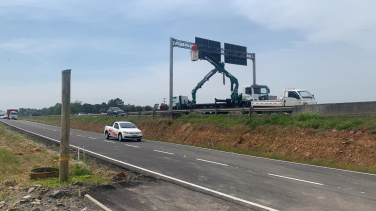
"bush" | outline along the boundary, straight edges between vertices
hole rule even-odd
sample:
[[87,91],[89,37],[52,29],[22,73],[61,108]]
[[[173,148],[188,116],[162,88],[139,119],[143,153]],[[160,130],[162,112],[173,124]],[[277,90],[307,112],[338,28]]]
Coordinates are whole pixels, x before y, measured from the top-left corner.
[[92,171],[84,168],[81,168],[77,163],[72,170],[73,170],[73,174],[76,176],[92,175]]
[[321,119],[322,117],[316,114],[308,113],[302,113],[298,115],[297,118],[298,121],[308,121],[314,119]]

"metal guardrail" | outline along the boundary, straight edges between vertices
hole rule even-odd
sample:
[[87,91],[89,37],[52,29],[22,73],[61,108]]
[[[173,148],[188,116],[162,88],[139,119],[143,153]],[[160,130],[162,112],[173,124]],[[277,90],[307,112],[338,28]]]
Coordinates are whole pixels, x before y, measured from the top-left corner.
[[[262,107],[240,108],[230,108],[196,109],[174,110],[172,115],[167,111],[152,111],[130,112],[126,112],[119,115],[120,116],[170,116],[186,114],[202,113],[207,114],[221,114],[232,113],[237,114],[235,113],[244,114],[249,114],[253,112],[260,113],[285,112],[290,113],[291,113],[293,109],[293,107],[288,107],[282,106],[284,107]],[[89,115],[84,115],[87,116],[108,116],[105,114],[87,114]],[[47,116],[54,117],[60,117],[60,115],[49,115]],[[75,116],[77,115],[73,115],[71,116]]]

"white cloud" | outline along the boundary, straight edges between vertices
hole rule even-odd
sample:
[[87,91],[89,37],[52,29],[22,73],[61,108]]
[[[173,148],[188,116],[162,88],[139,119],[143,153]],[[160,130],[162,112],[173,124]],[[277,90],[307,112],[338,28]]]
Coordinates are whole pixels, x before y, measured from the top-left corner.
[[24,38],[11,40],[0,43],[0,49],[20,53],[20,54],[33,55],[40,53],[45,53],[49,54],[53,52],[65,51],[69,49],[77,49],[82,48],[95,50],[100,51],[114,51],[119,52],[118,48],[119,44],[126,45],[130,43],[130,41],[126,39],[116,38],[110,38],[98,37],[100,38],[90,37],[71,38],[40,38],[36,39]]
[[351,44],[358,47],[372,49],[376,47],[376,13],[374,12],[376,7],[376,1],[368,0],[334,0],[330,1],[322,0],[312,0],[308,1],[292,0],[278,1],[280,0],[268,1],[262,1],[260,0],[246,1],[239,0],[234,4],[237,14],[248,18],[252,21],[265,26],[273,30],[292,30],[301,34],[304,40],[315,43],[326,42],[343,42]]

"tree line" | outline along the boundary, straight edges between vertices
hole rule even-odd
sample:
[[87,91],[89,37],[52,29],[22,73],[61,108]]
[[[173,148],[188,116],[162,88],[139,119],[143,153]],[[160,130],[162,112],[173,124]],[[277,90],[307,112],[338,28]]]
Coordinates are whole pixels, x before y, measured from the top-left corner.
[[[81,101],[76,101],[70,104],[71,114],[86,113],[86,114],[91,113],[95,114],[102,113],[106,113],[109,107],[120,107],[123,111],[128,112],[149,111],[153,111],[153,107],[148,105],[146,106],[137,106],[129,104],[124,105],[124,101],[119,98],[115,98],[117,99],[112,99],[107,102],[109,103],[93,104],[84,103]],[[56,103],[55,105],[47,108],[38,109],[24,108],[19,108],[19,115],[24,116],[22,115],[28,114],[33,116],[50,115],[61,115],[61,103]],[[168,106],[164,103],[163,110],[167,110]]]

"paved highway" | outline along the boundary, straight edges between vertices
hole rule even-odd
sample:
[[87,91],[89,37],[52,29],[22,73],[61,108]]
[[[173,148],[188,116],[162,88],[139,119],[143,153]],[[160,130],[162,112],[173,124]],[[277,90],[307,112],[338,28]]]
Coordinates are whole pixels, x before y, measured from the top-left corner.
[[[103,134],[94,133],[76,130],[71,130],[70,144],[82,147],[101,156],[105,159],[110,159],[117,162],[123,166],[131,166],[148,171],[182,184],[193,187],[202,191],[244,204],[256,210],[329,210],[376,210],[376,175],[315,166],[275,160],[188,146],[149,140],[144,140],[140,142],[119,142],[115,140],[106,140]],[[15,126],[56,140],[60,140],[60,128],[43,124],[24,121],[0,120]]]

